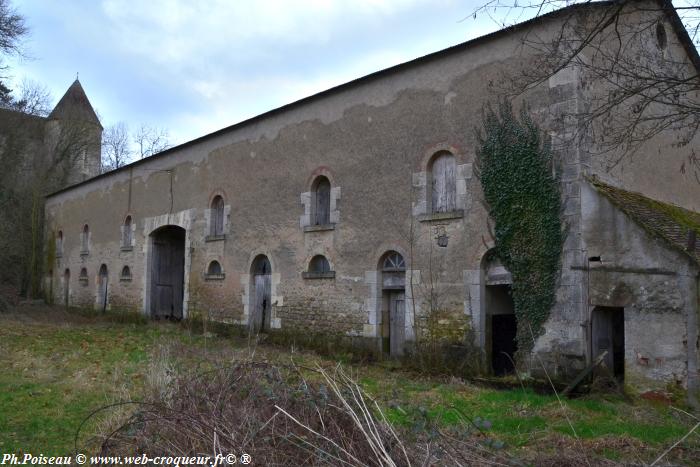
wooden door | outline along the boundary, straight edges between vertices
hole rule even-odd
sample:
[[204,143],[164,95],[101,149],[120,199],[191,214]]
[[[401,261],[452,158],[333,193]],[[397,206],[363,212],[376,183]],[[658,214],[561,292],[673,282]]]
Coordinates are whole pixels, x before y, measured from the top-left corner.
[[168,241],[154,240],[153,245],[154,248],[153,253],[152,275],[153,275],[152,313],[154,317],[166,316],[170,315],[173,310],[173,290],[171,274],[171,257],[169,245]]
[[265,332],[270,327],[271,297],[271,274],[259,274],[254,276],[254,307],[251,319],[251,329],[253,333]]
[[395,292],[390,294],[389,299],[389,314],[390,334],[389,338],[390,342],[390,356],[400,356],[404,354],[405,338],[405,296],[404,292]]

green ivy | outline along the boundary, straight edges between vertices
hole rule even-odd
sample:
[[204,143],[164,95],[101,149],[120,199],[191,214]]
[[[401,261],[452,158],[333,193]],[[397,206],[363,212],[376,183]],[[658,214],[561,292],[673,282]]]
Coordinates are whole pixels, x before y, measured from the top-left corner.
[[517,340],[519,351],[523,352],[532,348],[534,338],[542,333],[544,324],[555,301],[555,291],[564,236],[562,229],[559,184],[552,172],[552,153],[547,143],[543,142],[539,128],[524,109],[516,118],[509,102],[499,104],[498,112],[488,107],[485,112],[483,133],[479,132],[477,153],[478,171],[489,213],[495,224],[495,253],[513,277],[512,293],[518,325]]

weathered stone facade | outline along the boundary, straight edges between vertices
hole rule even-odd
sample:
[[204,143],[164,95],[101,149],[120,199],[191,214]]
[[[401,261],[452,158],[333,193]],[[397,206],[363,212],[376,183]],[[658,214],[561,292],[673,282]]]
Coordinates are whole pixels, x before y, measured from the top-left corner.
[[[493,83],[529,62],[519,35],[557,29],[556,16],[466,43],[369,76],[253,118],[56,193],[48,198],[46,213],[51,229],[64,231],[62,255],[57,261],[56,298],[75,305],[103,304],[104,280],[98,275],[103,264],[107,270],[107,306],[183,316],[205,312],[214,319],[265,329],[292,329],[345,334],[377,343],[401,332],[401,340],[414,341],[418,323],[432,311],[462,317],[487,355],[493,352],[495,312],[490,311],[487,298],[509,282],[507,272],[483,259],[494,244],[474,165],[483,105],[499,98]],[[666,184],[653,186],[654,198],[693,210],[700,210],[700,185],[679,175],[671,135],[658,135],[620,172],[608,172],[591,159],[584,144],[566,144],[574,123],[561,114],[585,103],[594,92],[576,67],[566,69],[522,97],[552,140],[557,157],[567,235],[555,308],[534,348],[558,376],[572,374],[591,360],[591,315],[595,306],[624,307],[625,376],[643,388],[675,382],[687,383],[697,357],[697,261],[652,238],[592,188],[586,177],[597,175],[611,185],[646,194],[651,171]],[[172,280],[158,271],[168,244],[158,236],[166,231],[183,233],[182,295],[179,304],[169,303]],[[122,244],[126,217],[132,219],[131,245]],[[331,184],[325,205],[318,189],[320,176]],[[327,259],[327,269],[308,269],[318,254]],[[670,52],[685,58],[685,49],[670,39]],[[213,233],[212,221],[223,215],[223,231]],[[600,269],[588,260],[599,255],[608,269]],[[213,209],[215,197],[223,197],[224,209]],[[81,255],[83,231],[87,227],[87,248]],[[127,280],[119,276],[125,265],[131,271]],[[435,171],[440,157],[445,179]],[[80,281],[80,269],[85,268],[88,276]],[[649,327],[663,332],[649,336]]]

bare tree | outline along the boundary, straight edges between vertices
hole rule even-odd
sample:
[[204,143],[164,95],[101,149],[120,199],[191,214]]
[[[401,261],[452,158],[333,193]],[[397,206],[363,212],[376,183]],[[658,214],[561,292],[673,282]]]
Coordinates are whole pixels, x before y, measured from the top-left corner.
[[169,137],[167,130],[149,126],[147,125],[141,125],[134,136],[133,140],[137,148],[137,153],[141,159],[148,157],[170,148]]
[[516,74],[511,75],[502,83],[505,91],[517,95],[539,85],[563,70],[575,70],[591,89],[596,89],[584,107],[571,112],[570,116],[581,122],[576,136],[596,142],[594,152],[616,154],[611,160],[614,165],[624,157],[633,155],[640,145],[662,132],[672,129],[677,140],[676,146],[687,148],[687,159],[680,170],[692,167],[698,176],[700,168],[693,144],[700,128],[700,58],[696,49],[700,44],[700,0],[686,0],[675,5],[670,0],[622,0],[601,2],[552,0],[492,0],[483,4],[472,13],[473,19],[486,15],[503,27],[527,17],[538,17],[563,7],[567,7],[545,16],[552,21],[554,31],[551,35],[537,34],[525,28],[521,37],[523,49],[535,52],[536,58]]
[[24,79],[20,88],[20,96],[14,102],[13,109],[31,115],[44,117],[48,116],[52,109],[52,103],[53,99],[50,92],[46,86],[36,81],[28,79]]
[[116,169],[125,165],[131,160],[132,154],[130,143],[129,133],[127,125],[123,121],[105,129],[103,133],[102,142],[102,172]]

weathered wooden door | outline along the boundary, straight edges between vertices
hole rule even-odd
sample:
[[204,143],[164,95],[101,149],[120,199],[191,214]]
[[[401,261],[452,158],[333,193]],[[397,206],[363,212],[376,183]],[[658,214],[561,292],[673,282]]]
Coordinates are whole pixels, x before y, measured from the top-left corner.
[[263,332],[269,329],[270,324],[271,300],[271,275],[267,273],[265,274],[256,274],[254,277],[254,287],[255,291],[254,302],[254,310],[251,323],[251,330],[255,333]]
[[431,168],[432,174],[432,212],[449,212],[456,210],[456,169],[455,158],[450,154],[442,154],[434,160]]
[[389,308],[390,334],[389,338],[390,342],[390,356],[399,356],[403,355],[405,347],[405,296],[404,292],[392,292],[389,297]]
[[184,269],[184,229],[172,228],[177,230],[162,232],[153,238],[153,251],[151,265],[151,313],[153,318],[166,317],[181,320],[183,309]]
[[106,310],[108,298],[108,273],[107,266],[103,264],[100,268],[98,278],[97,306],[98,309],[103,311]]

